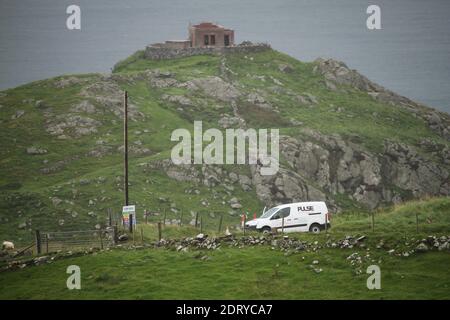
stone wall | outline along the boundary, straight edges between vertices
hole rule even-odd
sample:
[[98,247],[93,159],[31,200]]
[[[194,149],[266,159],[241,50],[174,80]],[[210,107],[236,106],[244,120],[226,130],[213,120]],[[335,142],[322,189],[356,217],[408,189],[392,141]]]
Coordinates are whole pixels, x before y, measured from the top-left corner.
[[181,49],[190,48],[190,41],[188,40],[168,40],[164,42],[166,43],[157,43],[150,45],[151,47],[158,48]]
[[270,45],[261,43],[263,44],[240,45],[229,47],[220,47],[186,48],[182,49],[162,47],[158,46],[147,46],[144,55],[146,59],[155,60],[161,60],[192,56],[197,55],[219,55],[225,53],[250,53],[266,51],[271,49]]

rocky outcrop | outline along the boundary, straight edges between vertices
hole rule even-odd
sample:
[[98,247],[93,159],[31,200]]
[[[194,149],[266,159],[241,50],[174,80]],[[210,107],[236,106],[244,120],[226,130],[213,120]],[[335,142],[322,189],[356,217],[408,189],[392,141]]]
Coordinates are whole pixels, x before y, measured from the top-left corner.
[[444,112],[442,112],[415,102],[403,96],[397,94],[371,81],[367,78],[356,71],[349,68],[345,63],[331,59],[326,59],[320,58],[315,60],[314,73],[322,75],[325,79],[327,87],[334,92],[337,89],[335,85],[346,85],[368,93],[373,98],[381,102],[386,103],[403,108],[414,114],[418,117],[422,118],[429,128],[445,139],[450,140],[450,115]]
[[385,141],[385,151],[380,154],[374,154],[353,143],[344,140],[338,135],[327,136],[311,130],[304,130],[305,135],[295,138],[284,136],[280,138],[280,149],[293,171],[313,182],[324,192],[330,195],[347,194],[355,201],[371,209],[375,208],[382,202],[387,203],[401,201],[403,197],[417,197],[427,195],[448,195],[449,175],[447,169],[421,156],[410,146],[394,142]]
[[97,132],[97,128],[101,123],[94,119],[85,116],[69,114],[70,115],[63,115],[52,117],[46,121],[46,129],[49,134],[57,136],[62,139],[64,139],[70,136],[77,138],[86,135]]
[[[100,106],[103,112],[111,112],[118,117],[123,118],[123,106],[124,92],[113,77],[105,77],[83,88],[80,94],[82,97],[89,98],[96,102]],[[131,102],[128,103],[128,116],[130,120],[135,120],[145,118],[144,114],[138,110],[138,108]]]
[[185,107],[188,106],[192,106],[193,104],[193,102],[187,97],[180,95],[172,95],[164,94],[163,96],[162,94],[162,99],[169,102]]
[[212,76],[210,77],[200,78],[194,79],[185,83],[184,86],[190,90],[201,90],[206,95],[217,99],[223,101],[228,102],[237,98],[242,94],[231,84],[225,81],[221,78],[216,76]]
[[323,192],[309,183],[300,175],[294,171],[281,168],[276,175],[270,176],[261,175],[257,167],[253,166],[251,169],[252,177],[252,182],[258,197],[263,203],[272,206],[282,203],[306,201],[311,200],[315,200],[319,201],[327,198]]
[[81,77],[69,76],[67,77],[62,77],[56,80],[54,83],[55,88],[60,89],[62,89],[68,87],[85,83],[91,79],[87,77]]
[[241,118],[236,116],[232,116],[225,114],[223,114],[221,118],[218,120],[218,124],[223,128],[243,128],[245,125],[245,120]]
[[93,104],[88,100],[84,100],[80,102],[72,106],[72,107],[70,110],[71,112],[76,113],[82,113],[93,114],[98,112],[98,111],[95,105]]
[[[244,191],[254,191],[261,202],[268,206],[291,202],[326,200],[331,209],[339,209],[339,204],[336,199],[343,196],[363,207],[373,209],[384,203],[396,203],[416,197],[442,195],[449,195],[449,175],[447,167],[420,155],[412,146],[386,140],[382,153],[374,153],[337,135],[325,135],[309,129],[304,129],[299,137],[280,136],[280,152],[287,165],[282,165],[277,173],[271,176],[261,175],[259,165],[249,165],[251,175],[238,174],[218,166],[198,165],[175,165],[169,160],[156,161],[144,165],[165,172],[169,177],[178,181],[185,181],[210,187],[226,185],[228,190],[233,190],[232,184],[239,184]],[[449,152],[445,154],[447,161]]]
[[432,130],[441,136],[448,140],[450,140],[450,118],[448,114],[441,112],[439,112],[435,110],[424,114],[423,117],[431,130]]
[[367,91],[378,92],[384,91],[384,88],[372,82],[364,76],[360,74],[355,70],[349,69],[345,63],[331,59],[327,59],[319,58],[315,60],[316,65],[313,72],[322,74],[325,78],[325,79],[339,84],[343,84],[351,86],[363,91]]
[[276,108],[262,96],[262,94],[255,92],[253,92],[247,95],[246,101],[258,107],[259,108],[271,111],[276,110]]
[[390,181],[394,185],[399,188],[411,192],[413,196],[434,195],[449,195],[449,174],[447,169],[443,166],[439,166],[432,162],[426,160],[415,151],[411,146],[400,143],[395,143],[386,141],[383,159],[383,166],[382,170],[386,180]]

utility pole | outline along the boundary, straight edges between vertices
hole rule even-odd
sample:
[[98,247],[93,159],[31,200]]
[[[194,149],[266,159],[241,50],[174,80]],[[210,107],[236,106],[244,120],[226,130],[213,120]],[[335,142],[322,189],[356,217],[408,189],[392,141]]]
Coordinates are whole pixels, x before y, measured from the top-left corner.
[[125,206],[129,206],[128,182],[128,118],[128,94],[126,90],[124,93],[124,182],[125,202]]

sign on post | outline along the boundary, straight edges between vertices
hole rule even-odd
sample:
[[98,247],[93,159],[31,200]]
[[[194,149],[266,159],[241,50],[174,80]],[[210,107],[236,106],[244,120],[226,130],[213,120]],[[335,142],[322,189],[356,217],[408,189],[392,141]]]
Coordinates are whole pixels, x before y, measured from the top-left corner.
[[135,227],[137,223],[135,207],[135,205],[130,205],[128,206],[123,206],[122,213],[122,220],[124,227],[130,226],[129,225],[129,215],[132,215],[132,221],[133,227]]

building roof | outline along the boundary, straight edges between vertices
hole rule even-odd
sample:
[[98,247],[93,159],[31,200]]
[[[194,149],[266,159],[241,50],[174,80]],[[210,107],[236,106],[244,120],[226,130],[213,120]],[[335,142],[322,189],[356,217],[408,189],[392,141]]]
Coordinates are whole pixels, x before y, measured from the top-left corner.
[[166,40],[166,42],[177,42],[181,43],[188,42],[190,41],[186,39],[176,40],[178,39],[174,39],[170,40]]
[[201,23],[194,25],[193,26],[193,27],[198,28],[218,28],[222,27],[218,25],[211,22],[201,22]]
[[201,22],[201,23],[194,25],[192,25],[193,28],[204,29],[213,29],[217,28],[221,29],[230,30],[232,30],[224,27],[224,26],[210,22]]

